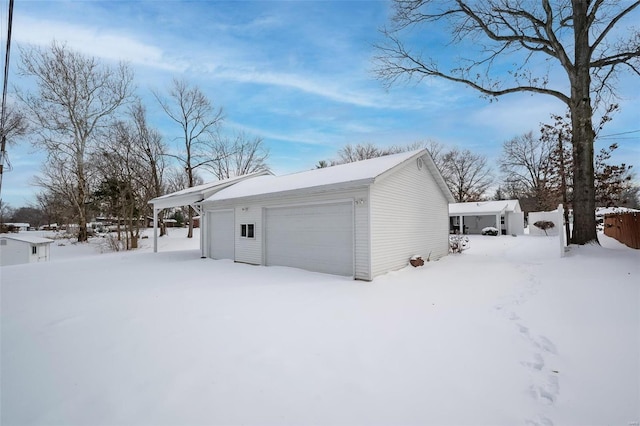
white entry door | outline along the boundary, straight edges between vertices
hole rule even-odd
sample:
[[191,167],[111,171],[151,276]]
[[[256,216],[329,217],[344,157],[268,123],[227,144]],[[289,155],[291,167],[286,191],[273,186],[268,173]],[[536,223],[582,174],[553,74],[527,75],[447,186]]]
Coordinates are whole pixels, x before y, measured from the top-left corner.
[[352,202],[345,203],[325,204],[265,209],[265,259],[267,265],[289,266],[314,271],[339,275],[351,276],[354,272],[353,257],[353,231],[354,223]]
[[208,212],[209,246],[209,257],[216,259],[229,259],[234,260],[235,247],[234,222],[234,212],[231,210],[226,210],[222,211]]

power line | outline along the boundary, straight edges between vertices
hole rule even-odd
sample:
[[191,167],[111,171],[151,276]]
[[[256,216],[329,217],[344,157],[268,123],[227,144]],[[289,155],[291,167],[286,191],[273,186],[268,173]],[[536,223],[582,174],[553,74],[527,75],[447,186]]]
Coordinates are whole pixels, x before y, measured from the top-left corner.
[[631,134],[640,132],[640,129],[636,130],[634,130],[618,133],[611,134],[600,136],[601,139],[604,138],[617,136]]
[[11,38],[12,26],[13,6],[14,0],[10,0],[9,3],[8,22],[7,31],[7,40],[5,56],[4,73],[4,77],[0,118],[1,147],[0,148],[0,194],[1,192],[3,171],[6,154],[5,147],[6,149],[6,134],[5,130],[6,110],[6,100],[8,80],[10,54]]

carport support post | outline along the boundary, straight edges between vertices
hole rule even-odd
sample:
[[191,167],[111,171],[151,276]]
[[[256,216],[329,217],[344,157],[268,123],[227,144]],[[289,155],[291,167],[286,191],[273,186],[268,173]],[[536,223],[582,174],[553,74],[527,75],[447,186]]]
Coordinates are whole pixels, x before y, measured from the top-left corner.
[[497,214],[496,215],[496,228],[498,231],[498,236],[500,236],[502,235],[501,222],[501,214],[499,213]]
[[158,211],[159,211],[154,205],[153,212],[153,217],[154,237],[154,253],[157,253],[158,249],[158,243],[157,245],[158,235]]
[[464,234],[464,228],[463,217],[461,214],[459,217],[459,225],[458,232],[460,235]]
[[206,231],[207,224],[204,216],[204,214],[201,210],[200,217],[199,225],[200,229],[200,240],[201,258],[206,258],[205,253],[205,242],[204,240],[207,234]]

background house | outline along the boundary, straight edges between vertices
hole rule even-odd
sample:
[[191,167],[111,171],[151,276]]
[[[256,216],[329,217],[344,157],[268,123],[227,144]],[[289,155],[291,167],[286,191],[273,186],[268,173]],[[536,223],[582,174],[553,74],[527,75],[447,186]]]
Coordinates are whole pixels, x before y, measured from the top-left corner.
[[427,151],[420,150],[282,176],[264,176],[248,179],[223,189],[202,202],[202,219],[203,256],[252,264],[287,266],[369,280],[385,272],[406,266],[411,256],[418,254],[433,261],[448,253],[448,204],[453,198]]
[[50,245],[54,240],[33,236],[29,236],[2,234],[0,237],[0,266],[48,261],[50,257]]
[[449,204],[450,229],[452,233],[460,230],[462,225],[462,230],[464,234],[481,234],[483,228],[488,227],[494,227],[502,232],[502,234],[510,234],[520,235],[524,234],[524,214],[522,211],[518,200],[501,200],[495,201],[456,203]]
[[0,227],[3,230],[0,232],[14,232],[27,231],[31,228],[29,223],[3,223]]

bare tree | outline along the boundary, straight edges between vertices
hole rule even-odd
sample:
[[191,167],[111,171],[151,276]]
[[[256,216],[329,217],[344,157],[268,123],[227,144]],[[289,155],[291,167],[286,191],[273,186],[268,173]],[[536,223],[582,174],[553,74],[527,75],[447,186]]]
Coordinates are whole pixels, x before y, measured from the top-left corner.
[[0,139],[2,139],[2,146],[0,150],[0,189],[1,191],[2,176],[5,171],[5,163],[7,166],[7,171],[11,171],[12,167],[6,149],[6,145],[10,146],[15,144],[17,138],[26,134],[28,130],[28,121],[21,111],[20,111],[13,106],[4,106],[2,113],[3,117],[2,124],[3,128],[0,128]]
[[440,172],[457,202],[477,201],[485,198],[486,192],[493,183],[493,177],[490,165],[488,165],[486,157],[480,154],[475,154],[468,150],[461,151],[457,148],[448,149],[442,144],[436,141],[427,141],[422,144],[429,152],[436,166]]
[[263,139],[258,137],[251,138],[240,131],[232,138],[222,136],[218,138],[213,147],[212,157],[214,158],[208,168],[219,179],[224,179],[248,174],[269,169],[266,162],[269,156],[269,152],[263,143]]
[[87,207],[92,183],[88,159],[101,135],[118,109],[129,100],[133,87],[133,73],[124,62],[114,68],[99,63],[96,58],[86,57],[62,44],[54,42],[48,49],[35,47],[21,50],[22,63],[19,69],[22,75],[34,78],[37,86],[37,93],[19,93],[19,97],[27,107],[37,135],[34,145],[47,151],[49,164],[45,168],[44,179],[38,179],[41,185],[55,193],[65,195],[75,208],[79,227],[78,242],[87,241]]
[[595,162],[596,200],[599,206],[620,206],[629,202],[630,200],[625,199],[625,195],[632,193],[633,183],[633,179],[632,166],[624,163],[618,164],[609,164],[613,152],[618,148],[617,143],[613,143],[607,147],[600,150],[596,156]]
[[487,163],[486,157],[480,154],[475,154],[468,150],[461,150],[454,148],[442,155],[441,166],[441,173],[444,179],[457,202],[463,202],[478,201],[484,199],[486,192],[493,182],[493,178],[491,169]]
[[[167,148],[159,132],[148,125],[146,117],[146,110],[139,100],[132,107],[129,112],[133,127],[133,137],[140,160],[140,176],[142,176],[140,183],[144,189],[143,199],[148,213],[153,214],[152,208],[148,205],[148,201],[164,194],[164,175],[166,166],[165,159]],[[160,236],[166,235],[166,228],[161,215],[160,219]]]
[[337,152],[337,159],[333,160],[321,160],[317,163],[316,168],[322,168],[364,160],[409,151],[422,149],[428,147],[428,143],[422,142],[415,142],[415,143],[404,145],[394,145],[386,147],[380,147],[371,143],[365,143],[353,145],[347,144]]
[[[211,163],[214,159],[211,155],[214,138],[219,126],[223,119],[223,112],[221,108],[215,108],[207,97],[198,87],[189,85],[185,80],[174,79],[168,94],[170,99],[163,98],[159,93],[153,91],[154,95],[164,111],[171,120],[178,124],[181,130],[179,153],[170,155],[180,163],[186,174],[188,187],[193,187],[195,183],[195,171],[199,168]],[[190,207],[188,217],[189,221],[188,239],[193,237],[193,213]]]
[[[435,77],[466,85],[489,97],[496,97],[512,93],[525,92],[552,96],[567,105],[571,117],[574,166],[574,229],[572,242],[578,244],[596,241],[594,166],[594,139],[593,112],[601,100],[614,93],[615,77],[625,68],[640,76],[640,31],[632,28],[634,11],[640,4],[640,0],[624,2],[608,2],[604,0],[550,0],[526,1],[496,0],[475,1],[455,0],[395,0],[391,27],[384,30],[387,42],[378,46],[376,74],[390,86],[399,79]],[[473,43],[473,47],[467,49],[459,64],[448,70],[444,68],[447,58],[438,60],[411,50],[402,39],[415,39],[416,30],[424,29],[426,34],[436,31],[449,31],[451,44]],[[564,86],[550,84],[549,71],[553,66],[563,71],[568,83]],[[505,73],[506,61],[515,65]],[[631,24],[624,29],[625,18]],[[449,46],[447,53],[455,51]]]
[[14,210],[10,205],[6,203],[1,199],[0,200],[0,233],[2,233],[6,232],[4,228],[4,223],[8,221],[8,220],[13,214]]
[[50,225],[60,223],[62,223],[66,206],[63,200],[51,193],[43,191],[40,191],[36,196],[36,206],[43,212],[46,225]]
[[[118,219],[118,241],[123,241],[122,249],[137,249],[141,226],[147,221],[145,217],[149,210],[149,200],[162,194],[164,166],[164,146],[159,133],[148,126],[144,108],[138,100],[129,110],[129,121],[118,121],[113,124],[109,136],[101,143],[94,162],[101,163],[100,172],[100,184],[95,193],[96,200],[100,202],[101,206]],[[124,230],[124,239],[120,234]]]
[[17,138],[25,135],[30,127],[27,119],[22,110],[19,110],[17,105],[10,105],[5,108],[5,118],[4,129],[0,129],[6,138],[7,143],[10,147],[15,144]]
[[559,188],[554,186],[553,171],[551,164],[551,154],[554,150],[552,142],[546,139],[538,138],[531,131],[504,142],[501,156],[499,160],[500,168],[504,176],[506,187],[519,188],[522,192],[522,196],[534,198],[536,210],[548,210],[556,208],[559,197]]
[[348,144],[346,145],[338,151],[338,157],[337,164],[342,164],[364,160],[379,157],[387,154],[383,150],[370,143],[360,144],[355,145]]

